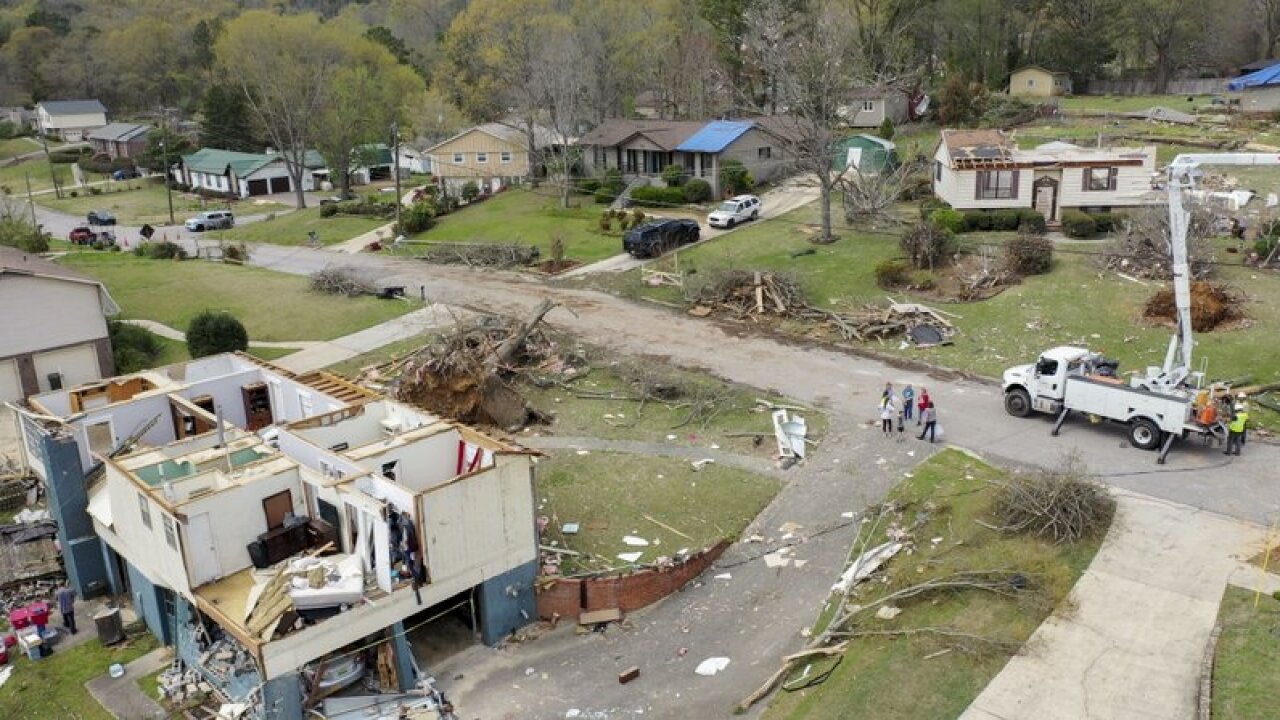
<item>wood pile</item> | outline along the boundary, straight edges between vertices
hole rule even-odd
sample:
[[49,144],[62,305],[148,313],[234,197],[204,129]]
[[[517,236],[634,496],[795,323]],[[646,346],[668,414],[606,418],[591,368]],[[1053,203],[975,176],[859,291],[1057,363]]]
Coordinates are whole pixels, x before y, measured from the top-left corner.
[[426,261],[438,264],[507,268],[528,266],[538,261],[541,252],[536,246],[528,245],[485,243],[431,243],[419,258]]
[[315,292],[352,297],[378,293],[377,287],[368,279],[362,276],[354,267],[327,267],[310,274],[310,289]]
[[921,304],[890,302],[889,306],[866,305],[862,311],[854,313],[841,313],[816,307],[808,303],[800,286],[793,278],[769,272],[730,271],[701,289],[695,297],[695,305],[689,312],[696,316],[705,316],[717,312],[727,313],[737,319],[753,319],[768,317],[818,323],[837,333],[844,340],[882,340],[897,336],[911,337],[916,329],[925,326],[935,328],[942,342],[949,342],[955,331],[954,326],[939,312]]

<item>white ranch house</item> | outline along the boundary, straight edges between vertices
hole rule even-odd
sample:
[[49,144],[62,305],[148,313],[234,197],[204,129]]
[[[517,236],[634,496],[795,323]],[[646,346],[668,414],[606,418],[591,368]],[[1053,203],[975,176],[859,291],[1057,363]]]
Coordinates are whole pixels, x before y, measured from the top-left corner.
[[[245,153],[209,148],[203,148],[195,153],[183,156],[181,162],[173,171],[176,180],[193,188],[232,194],[239,198],[293,192],[293,186],[284,158],[278,154],[265,154]],[[312,172],[325,167],[323,159],[316,153],[308,152],[306,166],[303,173],[303,190],[314,191],[318,189],[318,181]]]
[[960,130],[944,129],[934,157],[933,190],[938,197],[957,210],[1020,208],[1035,208],[1051,223],[1060,222],[1065,208],[1099,212],[1119,208],[1159,204],[1162,197],[1151,189],[1155,172],[1156,150],[1154,146],[1140,147],[1085,148],[1062,142],[1049,143],[1032,149],[1020,149],[1006,133],[995,130]]

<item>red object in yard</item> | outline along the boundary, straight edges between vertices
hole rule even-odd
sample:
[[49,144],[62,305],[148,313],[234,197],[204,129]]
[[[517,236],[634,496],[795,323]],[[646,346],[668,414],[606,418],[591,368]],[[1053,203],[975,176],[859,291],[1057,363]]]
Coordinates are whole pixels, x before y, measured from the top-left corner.
[[37,602],[27,606],[31,615],[32,623],[38,626],[48,626],[50,611],[48,602]]
[[3,648],[5,649],[13,647],[17,644],[17,636],[11,633],[4,636],[3,643]]
[[31,626],[31,616],[28,608],[15,608],[9,614],[9,622],[14,629],[22,629]]
[[0,665],[6,665],[8,662],[8,656],[7,649],[0,647]]

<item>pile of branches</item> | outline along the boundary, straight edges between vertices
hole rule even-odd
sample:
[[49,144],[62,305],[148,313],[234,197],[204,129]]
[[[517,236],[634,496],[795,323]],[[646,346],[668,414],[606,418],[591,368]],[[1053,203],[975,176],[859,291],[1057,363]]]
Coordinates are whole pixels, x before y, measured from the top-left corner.
[[353,267],[345,266],[341,267],[327,267],[310,274],[310,290],[320,293],[352,297],[370,294],[376,294],[378,290],[374,284]]
[[1105,533],[1110,526],[1115,510],[1115,501],[1104,487],[1095,481],[1077,456],[1070,455],[1054,470],[1015,475],[1010,481],[995,482],[996,491],[991,510],[996,522],[991,528],[1004,532],[1029,534],[1056,543],[1073,543]]
[[945,340],[954,335],[954,326],[936,311],[921,304],[892,302],[886,307],[867,305],[858,313],[841,313],[813,306],[807,300],[797,281],[792,277],[765,271],[725,271],[712,279],[693,294],[694,314],[699,315],[721,310],[737,319],[753,319],[767,317],[821,323],[847,341],[881,340],[900,335],[908,335],[920,325],[936,327]]
[[431,243],[421,256],[421,259],[438,264],[504,268],[529,266],[537,262],[540,256],[540,250],[535,246],[527,245],[476,243]]
[[[1135,210],[1122,225],[1117,238],[1100,253],[1098,260],[1104,269],[1142,278],[1167,281],[1172,279],[1172,262],[1168,211],[1166,207],[1149,207]],[[1214,220],[1211,214],[1201,209],[1197,209],[1192,212],[1187,235],[1188,262],[1193,280],[1207,278],[1213,271],[1213,250],[1211,242]]]
[[897,203],[907,198],[921,173],[923,166],[910,161],[892,169],[887,169],[878,173],[862,173],[855,169],[847,170],[840,180],[839,185],[842,191],[844,214],[850,223],[864,223],[870,220],[883,220],[897,223],[902,221],[892,212]]
[[[1197,332],[1209,332],[1221,325],[1234,322],[1244,318],[1240,308],[1244,301],[1242,294],[1232,288],[1218,285],[1205,281],[1196,281],[1191,284],[1191,316],[1193,330]],[[1144,310],[1144,317],[1149,319],[1177,323],[1176,301],[1172,288],[1165,288],[1160,290],[1147,301]]]
[[392,383],[391,391],[396,399],[421,406],[435,413],[469,423],[485,423],[507,428],[522,426],[536,415],[510,383],[517,374],[565,367],[560,346],[538,327],[542,319],[555,305],[545,300],[523,321],[513,322],[498,318],[486,317],[471,321],[458,321],[452,330],[442,334],[437,341],[425,346],[403,362],[399,378]]

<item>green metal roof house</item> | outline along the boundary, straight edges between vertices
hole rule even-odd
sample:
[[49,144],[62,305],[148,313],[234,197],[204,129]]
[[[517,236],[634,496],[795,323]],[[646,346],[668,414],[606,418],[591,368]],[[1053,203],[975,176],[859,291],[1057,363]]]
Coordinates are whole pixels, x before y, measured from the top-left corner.
[[[211,148],[203,148],[196,152],[182,157],[181,163],[175,171],[175,179],[196,189],[230,193],[240,198],[280,193],[293,192],[293,187],[284,158],[276,153],[263,154],[238,152]],[[316,151],[307,151],[302,181],[305,192],[318,189],[312,171],[326,167],[323,158]]]
[[857,171],[863,174],[875,174],[896,168],[900,163],[894,143],[872,135],[860,134],[847,137],[837,141],[834,145],[832,162],[834,171],[841,172],[849,168],[852,172],[854,165]]

